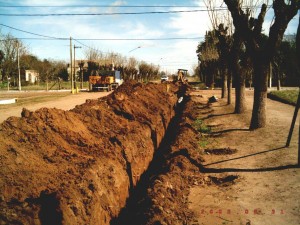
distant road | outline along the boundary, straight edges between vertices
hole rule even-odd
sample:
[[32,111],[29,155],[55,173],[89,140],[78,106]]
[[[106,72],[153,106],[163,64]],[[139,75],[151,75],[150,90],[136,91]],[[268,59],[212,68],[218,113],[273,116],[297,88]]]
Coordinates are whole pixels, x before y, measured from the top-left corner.
[[[39,92],[33,93],[35,92],[30,92],[30,94],[24,92],[22,98],[22,93],[14,93],[0,92],[1,97],[2,99],[6,98],[13,98],[18,97],[24,101],[24,103],[20,104],[19,103],[7,105],[0,105],[0,124],[9,117],[14,116],[20,117],[23,107],[31,111],[35,111],[36,110],[44,107],[49,108],[55,108],[65,110],[69,110],[73,108],[78,105],[85,103],[87,99],[95,99],[107,96],[110,92],[81,92],[77,94],[71,95],[66,94],[66,96],[59,95],[59,93]],[[38,102],[34,102],[34,98],[46,98],[43,100],[39,100]]]

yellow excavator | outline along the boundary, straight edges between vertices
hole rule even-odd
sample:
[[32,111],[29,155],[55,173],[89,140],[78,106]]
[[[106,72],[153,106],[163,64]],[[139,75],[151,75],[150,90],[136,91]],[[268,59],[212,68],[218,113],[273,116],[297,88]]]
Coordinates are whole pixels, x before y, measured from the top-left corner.
[[186,83],[187,81],[186,79],[187,75],[187,71],[189,70],[183,69],[178,69],[178,73],[177,80],[179,82]]

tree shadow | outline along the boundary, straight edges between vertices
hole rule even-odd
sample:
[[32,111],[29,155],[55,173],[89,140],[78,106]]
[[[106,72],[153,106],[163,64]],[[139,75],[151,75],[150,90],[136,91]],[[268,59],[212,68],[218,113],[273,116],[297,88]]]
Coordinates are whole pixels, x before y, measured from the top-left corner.
[[255,156],[257,155],[264,154],[270,152],[276,151],[286,148],[285,146],[276,148],[268,150],[267,150],[260,152],[255,153],[242,156],[229,159],[227,159],[211,163],[203,165],[203,166],[207,166],[219,164],[226,162],[231,161],[242,159],[249,157]]
[[230,132],[237,131],[250,131],[250,129],[246,128],[232,128],[234,129],[229,129],[218,131],[212,132],[209,134],[214,135],[219,135]]
[[296,168],[300,168],[300,165],[296,164],[292,165],[287,165],[275,167],[259,168],[220,168],[206,168],[203,166],[202,165],[201,172],[206,173],[216,173],[233,172],[266,172],[283,170],[287,169]]
[[255,156],[258,155],[265,154],[269,152],[277,151],[286,148],[285,146],[281,147],[280,147],[264,151],[251,154],[243,156],[233,158],[219,161],[203,165],[201,165],[201,172],[208,173],[215,173],[234,172],[266,172],[282,170],[294,168],[300,168],[300,165],[298,164],[290,165],[286,165],[274,167],[258,168],[208,168],[205,166],[209,166],[219,164],[226,162],[242,159]]
[[212,108],[218,108],[226,106],[230,106],[226,103],[222,103],[224,104],[215,105],[211,105]]
[[201,120],[205,120],[210,118],[223,116],[235,114],[236,113],[231,112],[233,113],[216,114],[211,114],[203,118],[201,118]]
[[276,151],[286,148],[287,147],[278,147],[280,148],[276,148],[256,153],[243,156],[225,160],[219,161],[216,162],[203,165],[201,164],[196,160],[191,157],[187,149],[181,149],[178,151],[172,154],[171,158],[174,157],[181,155],[187,158],[192,164],[198,168],[201,173],[215,173],[234,172],[265,172],[276,171],[294,168],[300,168],[299,164],[290,165],[286,165],[274,167],[258,168],[207,168],[206,166],[214,165],[219,164],[230,161],[237,160],[257,155],[264,154],[269,152]]

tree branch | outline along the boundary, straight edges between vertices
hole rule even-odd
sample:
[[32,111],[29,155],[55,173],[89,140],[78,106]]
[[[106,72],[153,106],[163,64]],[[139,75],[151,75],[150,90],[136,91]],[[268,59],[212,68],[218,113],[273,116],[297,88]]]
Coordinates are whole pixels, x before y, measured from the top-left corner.
[[269,40],[267,46],[267,52],[269,57],[272,58],[275,54],[277,49],[281,43],[283,36],[288,24],[293,17],[297,14],[297,10],[299,9],[299,0],[292,1],[290,5],[285,4],[284,0],[274,0],[273,5],[274,12],[275,16],[275,20],[273,25],[271,27],[269,33]]

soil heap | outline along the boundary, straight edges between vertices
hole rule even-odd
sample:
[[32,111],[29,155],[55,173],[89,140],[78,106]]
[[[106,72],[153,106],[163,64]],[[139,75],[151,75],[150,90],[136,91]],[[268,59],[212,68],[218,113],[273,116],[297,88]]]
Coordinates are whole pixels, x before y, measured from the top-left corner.
[[24,109],[21,118],[11,117],[0,125],[0,167],[0,224],[109,224],[111,219],[118,216],[121,209],[125,206],[127,198],[143,172],[147,169],[155,151],[163,138],[171,119],[175,114],[174,108],[177,102],[178,88],[172,85],[167,93],[166,85],[150,83],[146,85],[134,82],[128,82],[119,87],[116,91],[107,97],[96,100],[88,100],[85,104],[77,106],[71,111],[43,108],[33,112]]

